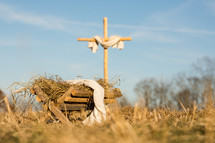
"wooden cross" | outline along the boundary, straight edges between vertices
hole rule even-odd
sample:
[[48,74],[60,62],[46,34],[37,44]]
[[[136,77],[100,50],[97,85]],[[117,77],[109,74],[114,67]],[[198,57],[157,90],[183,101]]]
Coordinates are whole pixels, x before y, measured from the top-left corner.
[[[108,48],[105,48],[104,46],[104,79],[107,84],[108,82]],[[104,36],[103,41],[105,42],[109,41],[107,29],[107,17],[104,17],[103,22],[104,27],[102,28],[104,28],[103,33],[104,31]],[[97,41],[95,39],[91,38],[79,38],[76,40],[81,41],[91,41],[89,42]],[[130,41],[131,39],[131,37],[122,37],[121,36],[120,41]]]

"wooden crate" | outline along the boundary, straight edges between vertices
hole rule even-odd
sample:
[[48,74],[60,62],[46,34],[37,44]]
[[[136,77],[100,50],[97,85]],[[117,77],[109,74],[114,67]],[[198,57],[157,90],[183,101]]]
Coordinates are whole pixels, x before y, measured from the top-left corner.
[[[31,91],[32,94],[37,95],[35,99],[39,102],[43,102],[43,108],[48,111],[51,111],[60,121],[64,123],[68,123],[68,121],[66,117],[63,113],[63,112],[68,111],[72,111],[89,110],[93,110],[94,106],[93,95],[93,91],[89,91],[79,90],[72,86],[58,99],[56,103],[53,102],[48,100],[48,95],[46,95],[38,85],[34,85]],[[122,96],[120,89],[116,88],[109,90],[105,90],[104,103],[104,104],[108,104],[115,103],[117,98]]]

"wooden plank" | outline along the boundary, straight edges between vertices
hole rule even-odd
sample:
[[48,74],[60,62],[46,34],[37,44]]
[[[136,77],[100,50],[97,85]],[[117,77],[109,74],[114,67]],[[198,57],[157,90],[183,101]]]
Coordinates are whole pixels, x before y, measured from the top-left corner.
[[31,94],[36,95],[34,88],[32,87],[30,90]]
[[[77,38],[78,41],[86,41],[95,42],[96,40],[92,38]],[[130,37],[122,37],[121,36],[120,41],[130,41],[133,39]],[[104,40],[105,42],[109,41],[109,38],[105,38]]]
[[87,91],[75,89],[76,90],[72,91],[71,95],[72,93],[72,96],[83,97],[92,97],[93,96],[93,92],[91,91]]
[[[88,107],[89,108],[87,104],[73,104],[65,103],[61,103],[58,107],[58,109],[65,111],[74,111],[87,110],[88,109],[89,111]],[[91,110],[94,108],[89,109]]]
[[81,103],[87,103],[91,100],[88,98],[76,98],[67,96],[64,101],[66,102],[70,102]]
[[71,95],[72,91],[76,89],[75,88],[71,86],[58,100],[57,101],[58,104],[62,103],[64,101],[65,97]]
[[[71,93],[73,97],[93,97],[93,92],[91,91],[77,90],[78,89],[75,90]],[[120,89],[116,88],[113,89],[108,91],[105,91],[105,98],[115,98],[123,96],[122,95]]]
[[111,104],[117,102],[116,99],[104,99],[104,103],[107,104]]
[[53,101],[49,103],[49,108],[54,115],[64,124],[73,125],[71,123],[62,112],[61,110],[60,110],[55,106]]
[[34,85],[33,89],[34,89],[36,95],[44,102],[46,102],[47,99],[48,101],[48,97],[42,90],[38,85]]
[[117,88],[113,88],[115,89],[105,91],[105,98],[117,98],[122,96],[121,90]]
[[[87,103],[91,100],[88,98],[76,98],[67,96],[64,101],[67,102],[83,103]],[[116,99],[104,99],[104,103],[106,104],[110,104],[116,102]]]
[[43,101],[37,96],[36,95],[36,99],[39,103]]

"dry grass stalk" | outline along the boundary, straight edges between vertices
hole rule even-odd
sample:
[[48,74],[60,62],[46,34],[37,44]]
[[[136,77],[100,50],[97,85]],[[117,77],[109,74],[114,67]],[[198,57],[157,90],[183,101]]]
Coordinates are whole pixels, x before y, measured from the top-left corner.
[[4,100],[8,113],[5,114],[8,114],[8,119],[11,124],[15,125],[16,128],[18,128],[17,121],[13,112],[11,109],[7,96],[5,96]]
[[[15,119],[19,123],[17,124],[18,128],[14,129],[9,120],[5,117],[5,113],[0,114],[0,126],[5,127],[0,129],[0,137],[2,142],[42,142],[55,143],[63,141],[66,142],[135,142],[152,142],[156,143],[163,142],[215,142],[215,109],[210,107],[199,110],[195,104],[192,110],[180,111],[165,109],[157,109],[151,112],[149,109],[137,106],[133,107],[125,107],[121,108],[117,107],[107,110],[108,118],[105,122],[90,127],[84,126],[80,123],[81,118],[84,118],[86,115],[84,111],[75,113],[73,113],[73,120],[72,122],[74,126],[70,127],[59,123],[45,124],[43,118],[49,116],[44,112],[36,112],[30,111],[25,112],[23,116]],[[14,116],[20,115],[15,111]]]

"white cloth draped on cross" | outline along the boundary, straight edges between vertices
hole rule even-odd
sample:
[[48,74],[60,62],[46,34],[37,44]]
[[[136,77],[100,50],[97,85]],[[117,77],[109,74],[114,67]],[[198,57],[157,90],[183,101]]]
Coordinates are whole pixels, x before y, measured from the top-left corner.
[[120,38],[122,37],[118,36],[112,36],[110,37],[108,42],[105,42],[102,37],[98,36],[94,36],[93,39],[97,40],[95,42],[91,42],[91,40],[88,44],[88,48],[90,48],[91,49],[93,53],[97,53],[96,52],[98,48],[98,44],[100,44],[102,47],[107,48],[111,47],[112,45],[112,48],[116,48],[122,50],[124,47],[124,42],[119,40],[121,39]]

